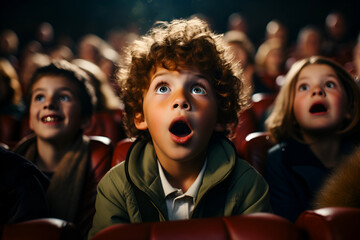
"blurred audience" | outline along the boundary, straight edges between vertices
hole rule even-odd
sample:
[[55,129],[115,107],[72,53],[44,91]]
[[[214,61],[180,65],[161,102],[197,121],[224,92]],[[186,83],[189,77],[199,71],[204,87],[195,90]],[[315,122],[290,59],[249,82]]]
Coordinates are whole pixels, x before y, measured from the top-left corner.
[[125,132],[123,128],[122,122],[122,115],[123,105],[119,97],[111,87],[104,72],[97,65],[86,60],[80,59],[76,59],[71,62],[76,65],[86,72],[89,76],[91,81],[90,81],[94,88],[97,100],[97,104],[95,106],[95,111],[92,117],[91,125],[84,130],[84,134],[89,135],[97,135],[104,136],[109,138],[115,143],[120,140],[126,137]]
[[34,53],[30,53],[25,56],[21,59],[21,67],[19,73],[21,85],[23,93],[24,94],[28,93],[27,92],[30,80],[35,71],[40,67],[48,65],[51,61],[51,59],[49,55],[42,53],[36,52]]
[[255,70],[259,77],[258,81],[254,81],[254,93],[262,92],[265,93],[277,93],[282,85],[283,76],[286,72],[285,66],[286,56],[282,41],[278,38],[270,38],[260,45],[256,53],[255,58]]
[[24,112],[24,107],[23,103],[21,86],[15,69],[8,60],[0,58],[0,114],[9,114],[14,116],[16,120],[21,120]]
[[121,106],[121,102],[119,97],[115,95],[115,93],[108,82],[106,74],[101,70],[99,66],[89,61],[82,59],[75,59],[71,62],[76,65],[86,72],[90,76],[91,82],[94,88],[97,99],[97,103],[95,107],[95,112],[109,111],[118,110]]
[[59,45],[50,51],[49,55],[51,59],[61,60],[61,59],[65,60],[70,61],[74,59],[74,55],[72,51],[68,46],[64,45]]
[[247,34],[248,28],[248,24],[246,19],[245,16],[237,12],[233,13],[228,17],[228,24],[227,29],[230,31],[234,30],[235,31],[243,32],[243,33]]
[[351,62],[350,61],[345,64],[345,68],[350,72],[359,86],[360,86],[360,35],[359,33],[357,40],[357,42],[353,49]]
[[23,104],[21,87],[19,82],[17,74],[14,68],[7,59],[0,58],[0,142],[5,143],[10,146],[16,145],[16,142],[20,140],[20,128],[22,121],[23,116],[25,112],[25,105]]
[[295,46],[291,53],[288,55],[290,55],[286,63],[286,64],[287,69],[290,69],[291,65],[298,60],[309,57],[314,56],[323,55],[322,52],[322,44],[323,38],[322,33],[319,28],[316,27],[312,25],[308,25],[300,29]]
[[94,34],[88,34],[84,36],[83,36],[79,42],[78,45],[77,54],[77,58],[80,58],[91,62],[95,64],[98,64],[101,58],[101,50],[103,46],[106,42],[98,36]]
[[286,48],[288,44],[288,32],[287,28],[284,23],[276,19],[269,21],[268,24],[266,26],[265,37],[265,41],[269,40],[270,39],[275,39],[273,38],[279,39],[280,42],[283,48]]
[[41,22],[37,28],[36,33],[36,40],[41,44],[43,51],[43,53],[48,54],[51,52],[54,47],[55,44],[54,39],[54,29],[52,25],[50,23],[46,22]]
[[354,45],[354,41],[349,38],[349,33],[348,24],[346,19],[343,13],[339,12],[332,12],[327,15],[325,22],[325,37],[323,47],[324,55],[335,60],[341,64],[345,64],[345,63],[350,61],[352,57],[352,52]]
[[253,79],[258,77],[255,72],[255,49],[252,43],[244,32],[236,31],[232,30],[225,33],[224,38],[224,42],[230,47],[230,51],[233,53],[234,59],[240,63],[243,69],[245,89],[248,89],[249,94],[252,94],[254,81]]
[[18,67],[18,59],[17,54],[18,52],[19,40],[17,35],[13,30],[9,29],[4,29],[0,34],[0,57],[5,58],[17,69]]

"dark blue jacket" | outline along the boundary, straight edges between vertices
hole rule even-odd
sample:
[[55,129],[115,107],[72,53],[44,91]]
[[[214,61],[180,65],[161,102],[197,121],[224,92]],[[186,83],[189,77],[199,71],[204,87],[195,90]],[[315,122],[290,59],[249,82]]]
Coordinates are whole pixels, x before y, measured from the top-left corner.
[[312,208],[311,206],[315,192],[320,188],[325,179],[331,171],[331,169],[327,169],[313,153],[309,147],[310,146],[294,141],[289,141],[280,143],[271,148],[269,151],[266,164],[265,177],[269,185],[270,191],[270,200],[274,213],[286,218],[294,223],[302,211]]
[[49,182],[46,176],[32,163],[19,155],[0,147],[0,224],[13,223],[39,218],[48,217],[48,207],[45,193],[48,186]]

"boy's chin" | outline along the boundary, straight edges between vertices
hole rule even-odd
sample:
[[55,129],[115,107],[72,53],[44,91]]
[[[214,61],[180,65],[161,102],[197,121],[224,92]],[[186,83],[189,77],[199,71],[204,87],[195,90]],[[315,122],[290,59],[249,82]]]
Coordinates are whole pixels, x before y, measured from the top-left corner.
[[59,144],[64,145],[62,144],[70,143],[74,142],[77,137],[83,134],[82,133],[81,131],[74,134],[68,134],[64,132],[53,133],[45,134],[38,134],[37,136],[43,141],[45,141],[54,144]]

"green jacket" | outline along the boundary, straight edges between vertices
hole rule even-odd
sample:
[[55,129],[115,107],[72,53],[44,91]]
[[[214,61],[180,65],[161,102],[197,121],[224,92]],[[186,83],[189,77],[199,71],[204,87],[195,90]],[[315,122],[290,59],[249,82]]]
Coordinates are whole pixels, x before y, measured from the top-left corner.
[[[225,201],[225,206],[221,215],[226,216],[259,212],[272,212],[269,201],[269,191],[267,183],[260,174],[256,171],[246,162],[237,157],[235,148],[226,138],[214,138],[210,143],[207,158],[207,165],[199,191],[195,201],[195,206],[191,218],[199,218],[207,216],[207,212],[206,205],[204,200],[209,196],[208,191],[229,177],[232,177],[227,185]],[[96,213],[94,217],[93,226],[89,233],[89,239],[99,231],[111,225],[119,223],[129,223],[142,222],[141,217],[135,196],[130,183],[126,177],[124,161],[110,170],[102,179],[98,185],[98,192],[96,202]],[[164,194],[159,174],[153,144],[145,141],[139,141],[133,145],[127,158],[128,170],[129,175],[133,183],[150,198],[152,203],[156,208],[159,214],[160,221],[167,221],[168,217]]]

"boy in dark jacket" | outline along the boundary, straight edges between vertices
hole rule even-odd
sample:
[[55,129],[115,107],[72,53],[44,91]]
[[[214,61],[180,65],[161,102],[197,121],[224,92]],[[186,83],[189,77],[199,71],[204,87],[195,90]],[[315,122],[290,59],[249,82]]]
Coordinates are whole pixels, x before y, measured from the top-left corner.
[[188,20],[175,20],[169,23],[161,22],[148,33],[130,47],[126,66],[120,70],[119,79],[126,115],[125,123],[129,136],[137,138],[128,153],[127,160],[110,170],[99,183],[96,204],[96,212],[89,238],[102,229],[117,223],[160,221],[206,217],[225,216],[271,210],[268,197],[268,187],[265,181],[251,166],[237,157],[235,148],[225,136],[238,123],[238,113],[246,104],[246,96],[242,94],[241,68],[231,61],[228,54],[223,47],[222,36],[212,33],[206,23],[196,18]]

